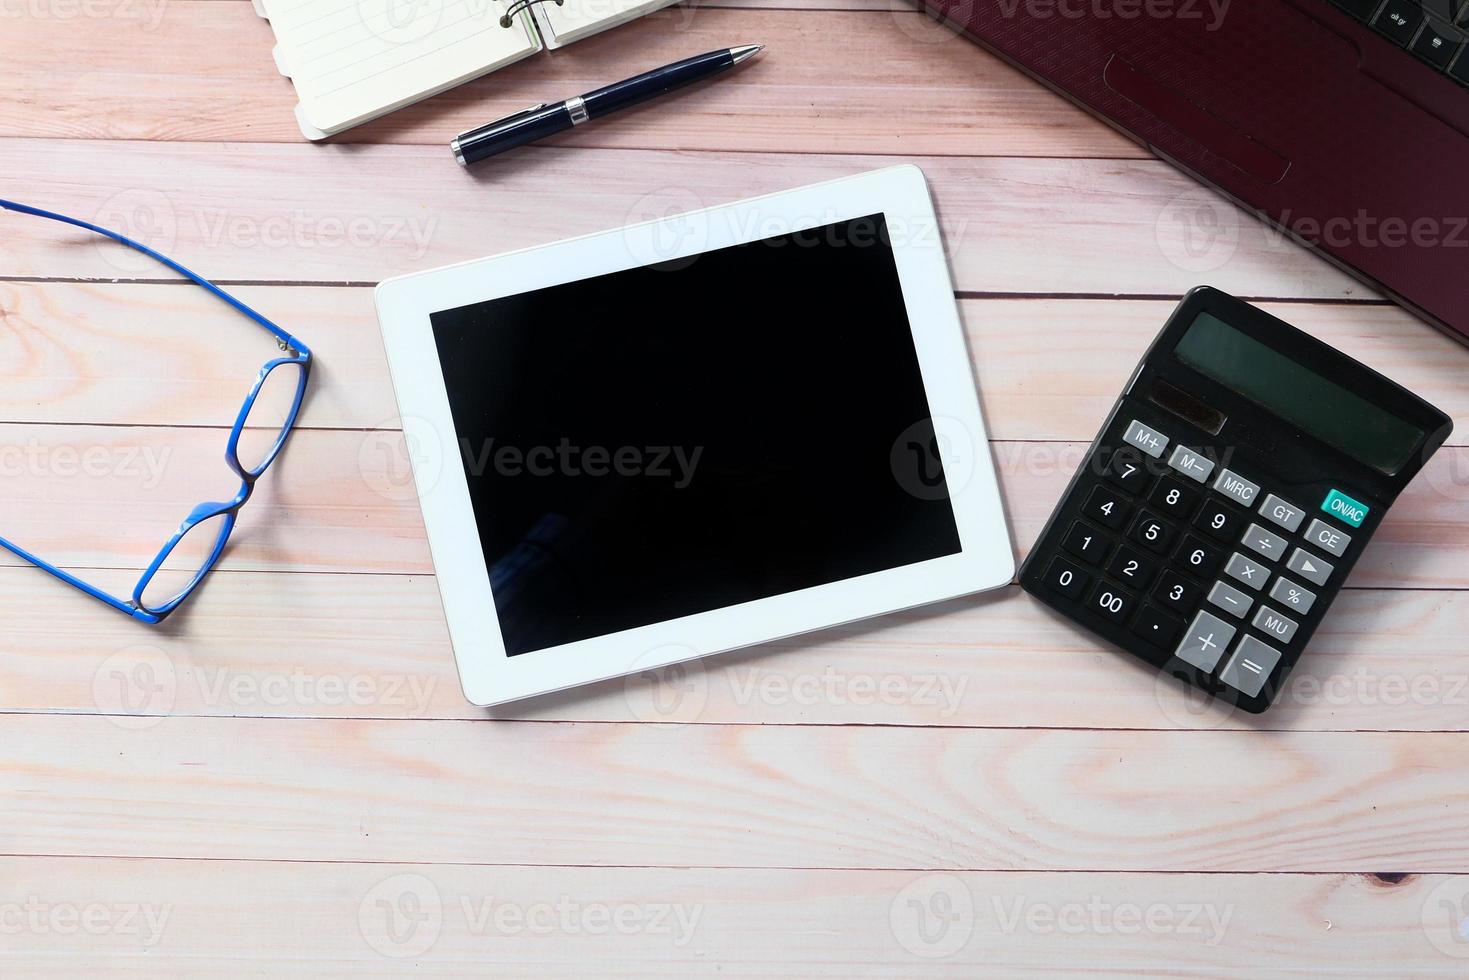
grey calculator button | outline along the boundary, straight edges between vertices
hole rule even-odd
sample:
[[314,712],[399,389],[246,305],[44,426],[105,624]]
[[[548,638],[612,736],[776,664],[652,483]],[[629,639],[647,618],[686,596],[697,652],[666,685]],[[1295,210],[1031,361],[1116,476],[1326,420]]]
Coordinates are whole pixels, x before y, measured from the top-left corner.
[[1313,520],[1306,533],[1306,541],[1337,557],[1342,557],[1351,541],[1351,536],[1318,519]]
[[1284,578],[1277,578],[1269,593],[1271,598],[1281,603],[1293,611],[1302,615],[1308,613],[1316,598],[1316,594],[1296,583]]
[[1183,640],[1175,651],[1175,656],[1204,672],[1212,672],[1220,659],[1225,648],[1236,633],[1236,628],[1208,612],[1200,611],[1196,615]]
[[1287,566],[1290,570],[1319,586],[1325,585],[1334,570],[1334,566],[1317,557],[1309,554],[1300,548],[1296,548],[1288,561]]
[[1160,458],[1169,441],[1167,437],[1148,426],[1136,420],[1132,420],[1124,436],[1125,441],[1141,450],[1154,458]]
[[1268,568],[1235,551],[1231,556],[1225,568],[1225,573],[1252,589],[1259,590],[1263,587],[1270,574]]
[[1278,651],[1252,636],[1245,635],[1220,674],[1220,680],[1251,697],[1257,696],[1281,657]]
[[1182,446],[1176,446],[1170,457],[1169,464],[1172,468],[1200,483],[1204,483],[1212,472],[1215,464],[1210,460],[1199,454]]
[[1256,484],[1242,477],[1230,470],[1224,469],[1215,482],[1213,488],[1217,491],[1247,506],[1252,505],[1258,494],[1260,487]]
[[1294,636],[1298,628],[1297,622],[1266,606],[1262,606],[1257,612],[1251,623],[1257,629],[1283,644],[1288,644]]
[[1287,547],[1287,540],[1265,529],[1257,524],[1251,524],[1244,534],[1242,541],[1243,545],[1272,561],[1278,561],[1284,557]]
[[1268,494],[1258,512],[1267,519],[1291,532],[1295,532],[1302,522],[1305,514],[1302,509],[1273,494]]
[[1224,610],[1237,618],[1244,618],[1253,604],[1253,597],[1219,580],[1214,584],[1208,596],[1208,601],[1214,605]]

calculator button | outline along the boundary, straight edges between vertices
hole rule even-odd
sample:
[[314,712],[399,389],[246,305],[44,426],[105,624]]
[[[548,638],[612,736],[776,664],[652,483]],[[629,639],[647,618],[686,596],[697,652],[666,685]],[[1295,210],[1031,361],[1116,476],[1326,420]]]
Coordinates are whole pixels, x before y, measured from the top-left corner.
[[1227,496],[1248,507],[1252,505],[1258,494],[1260,487],[1256,484],[1240,476],[1229,469],[1224,469],[1214,484],[1213,489]]
[[1355,528],[1359,528],[1370,510],[1368,506],[1357,501],[1338,490],[1332,489],[1320,505],[1322,510]]
[[1257,524],[1251,524],[1247,529],[1242,540],[1243,545],[1272,561],[1279,561],[1284,557],[1287,547],[1287,540],[1267,530]]
[[1299,527],[1304,517],[1304,511],[1292,504],[1273,494],[1268,494],[1260,508],[1259,512],[1262,516],[1290,532],[1295,532]]
[[1216,501],[1209,499],[1194,522],[1195,525],[1213,537],[1224,542],[1232,542],[1237,539],[1244,521],[1235,511]]
[[1225,648],[1236,633],[1236,628],[1206,611],[1199,611],[1187,630],[1184,638],[1175,651],[1176,657],[1207,673],[1212,672],[1222,655]]
[[1155,574],[1156,566],[1154,562],[1126,546],[1119,548],[1109,567],[1111,574],[1130,585],[1140,589],[1145,588]]
[[1296,583],[1284,578],[1278,578],[1272,587],[1269,594],[1271,598],[1285,605],[1297,613],[1303,615],[1309,612],[1316,599],[1316,594]]
[[1154,458],[1160,458],[1169,441],[1167,437],[1148,426],[1136,420],[1132,420],[1129,425],[1124,436],[1124,440]]
[[1250,697],[1258,695],[1268,677],[1280,659],[1280,652],[1252,636],[1245,635],[1220,674],[1220,680]]
[[1198,608],[1203,596],[1202,589],[1172,570],[1165,570],[1153,595],[1164,605],[1180,613],[1189,613]]
[[1094,591],[1088,606],[1095,612],[1114,622],[1121,623],[1130,615],[1136,603],[1133,596],[1104,582],[1100,582]]
[[1132,627],[1132,632],[1146,640],[1160,647],[1167,647],[1175,642],[1183,627],[1182,622],[1162,612],[1150,605],[1144,605]]
[[1119,449],[1112,455],[1107,468],[1107,478],[1129,492],[1135,494],[1141,493],[1148,481],[1149,475],[1143,466],[1141,458],[1133,451]]
[[1314,518],[1305,535],[1306,541],[1337,557],[1342,557],[1351,541],[1351,536],[1332,527],[1325,522]]
[[1070,599],[1079,600],[1089,580],[1089,576],[1077,566],[1062,558],[1058,557],[1053,559],[1046,573],[1044,580],[1049,587]]
[[1287,566],[1290,570],[1319,586],[1325,585],[1334,570],[1334,566],[1317,557],[1310,555],[1300,548],[1296,548],[1288,561]]
[[1100,565],[1111,547],[1110,543],[1098,532],[1079,521],[1074,523],[1062,543],[1062,548],[1093,565]]
[[1160,554],[1166,552],[1172,539],[1172,531],[1167,525],[1145,511],[1140,514],[1131,532],[1131,537],[1149,549]]
[[1131,506],[1121,495],[1109,488],[1099,485],[1093,491],[1083,509],[1083,514],[1114,530],[1118,529],[1123,525]]
[[1254,601],[1252,597],[1222,581],[1217,581],[1211,589],[1208,598],[1209,602],[1237,618],[1244,618],[1247,614]]
[[1252,626],[1283,644],[1288,644],[1294,636],[1298,628],[1297,622],[1266,606],[1261,606],[1252,621]]
[[1253,589],[1261,589],[1270,575],[1268,568],[1235,551],[1231,556],[1225,569],[1226,574]]
[[1199,483],[1204,483],[1212,472],[1215,464],[1210,460],[1197,453],[1182,446],[1177,446],[1171,455],[1169,461],[1169,466],[1193,480]]
[[1190,533],[1185,539],[1174,559],[1174,563],[1201,577],[1210,577],[1216,572],[1223,558],[1223,552]]
[[1190,488],[1178,480],[1166,476],[1162,477],[1149,496],[1149,500],[1168,516],[1182,520],[1188,518],[1198,503],[1200,495],[1198,491]]

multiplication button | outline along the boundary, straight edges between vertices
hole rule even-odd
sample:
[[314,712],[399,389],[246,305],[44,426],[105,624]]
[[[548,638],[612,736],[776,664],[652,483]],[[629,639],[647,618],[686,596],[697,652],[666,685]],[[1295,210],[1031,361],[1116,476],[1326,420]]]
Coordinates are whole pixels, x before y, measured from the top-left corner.
[[1259,590],[1263,587],[1270,574],[1267,568],[1235,551],[1231,556],[1225,568],[1226,574],[1252,589]]

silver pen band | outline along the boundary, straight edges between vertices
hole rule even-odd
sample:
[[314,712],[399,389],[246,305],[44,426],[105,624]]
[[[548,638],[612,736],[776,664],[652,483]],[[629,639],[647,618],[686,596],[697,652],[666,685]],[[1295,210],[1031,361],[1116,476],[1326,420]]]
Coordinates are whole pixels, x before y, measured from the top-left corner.
[[468,166],[463,154],[459,138],[456,137],[451,140],[450,146],[455,159],[461,166]]
[[575,96],[566,100],[565,107],[569,113],[573,125],[579,125],[589,120],[589,116],[582,96]]

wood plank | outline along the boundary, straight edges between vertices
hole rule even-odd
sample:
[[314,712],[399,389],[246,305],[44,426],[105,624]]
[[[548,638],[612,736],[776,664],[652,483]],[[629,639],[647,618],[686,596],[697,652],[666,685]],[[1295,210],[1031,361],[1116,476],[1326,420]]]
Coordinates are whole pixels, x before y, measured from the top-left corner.
[[1097,642],[1015,589],[848,625],[658,672],[485,711],[469,705],[460,694],[435,581],[428,576],[220,573],[188,610],[163,630],[145,630],[29,570],[0,568],[0,687],[6,712],[112,713],[135,725],[163,724],[162,716],[447,718],[727,724],[1206,729],[1469,731],[1469,672],[1464,665],[1462,637],[1469,631],[1469,592],[1346,591],[1274,708],[1262,718],[1227,711]]
[[[5,533],[11,540],[66,568],[142,569],[198,501],[231,499],[239,483],[223,462],[224,430],[72,425],[0,425],[0,499],[6,499]],[[363,432],[307,429],[297,433],[267,478],[260,482],[221,565],[222,569],[426,573],[432,570],[401,432],[386,429]],[[1469,545],[1469,447],[1442,449],[1401,497],[1349,581],[1358,587],[1456,589],[1469,588],[1469,576],[1461,557]],[[1085,443],[998,442],[992,445],[1014,537],[1023,553],[1030,547],[1088,448]],[[127,588],[135,576],[118,574],[99,579],[102,584]],[[20,560],[3,554],[0,564],[16,565]]]
[[[437,148],[258,145],[217,146],[14,139],[0,141],[0,166],[33,202],[133,234],[205,275],[227,281],[360,283],[750,197],[904,161],[891,157],[618,150],[593,181],[586,181],[587,154],[569,148],[533,147],[489,173],[464,174]],[[1374,294],[1154,160],[1056,160],[919,157],[932,186],[957,288],[962,292],[1177,296],[1203,280],[1245,297],[1361,299]],[[157,278],[160,270],[118,246],[99,245],[34,217],[3,215],[8,247],[0,259],[0,277]]]
[[[0,957],[6,976],[238,976],[242,972],[345,975],[464,974],[493,961],[497,975],[549,977],[741,976],[948,977],[1074,976],[1134,978],[1161,974],[1234,979],[1245,962],[1256,977],[1294,975],[1451,977],[1463,974],[1442,900],[1453,902],[1469,890],[1466,876],[1422,875],[1392,885],[1369,875],[1129,875],[1125,874],[493,867],[307,863],[4,858],[0,868],[19,907]],[[93,929],[73,922],[91,908]]]
[[[562,145],[801,152],[1140,157],[1144,150],[899,0],[866,11],[672,8],[555,52],[534,57],[337,137],[340,143],[413,143],[431,146],[440,163],[449,163],[449,138],[528,104],[569,96],[696,53],[750,40],[768,44],[764,55],[731,79],[678,95],[678,107],[653,107],[557,138]],[[304,143],[294,116],[295,92],[272,61],[273,33],[247,3],[141,0],[106,8],[125,12],[109,17],[7,17],[6,59],[11,83],[28,96],[0,104],[0,135],[71,138]],[[167,70],[138,52],[169,51]],[[842,45],[812,43],[839,35]],[[55,84],[57,71],[65,71],[66,84]]]
[[[231,425],[254,369],[276,350],[251,324],[200,290],[173,285],[0,282],[0,372],[9,380],[0,392],[0,421],[216,425]],[[998,440],[1089,440],[1174,304],[1170,301],[1127,301],[1033,297],[1022,299],[964,299],[959,302],[990,433]],[[245,286],[235,290],[243,299],[308,340],[319,357],[305,426],[361,428],[395,427],[397,412],[369,288]],[[1469,388],[1462,384],[1463,348],[1393,305],[1282,303],[1263,307],[1386,374],[1449,413],[1456,420],[1458,445],[1469,439]]]
[[12,715],[0,717],[0,770],[8,774],[0,833],[12,855],[445,862],[479,864],[1155,871],[1456,871],[1469,859],[1469,761],[1465,735],[1440,733],[1106,732],[744,726],[169,718],[152,727],[132,731],[103,716]]

